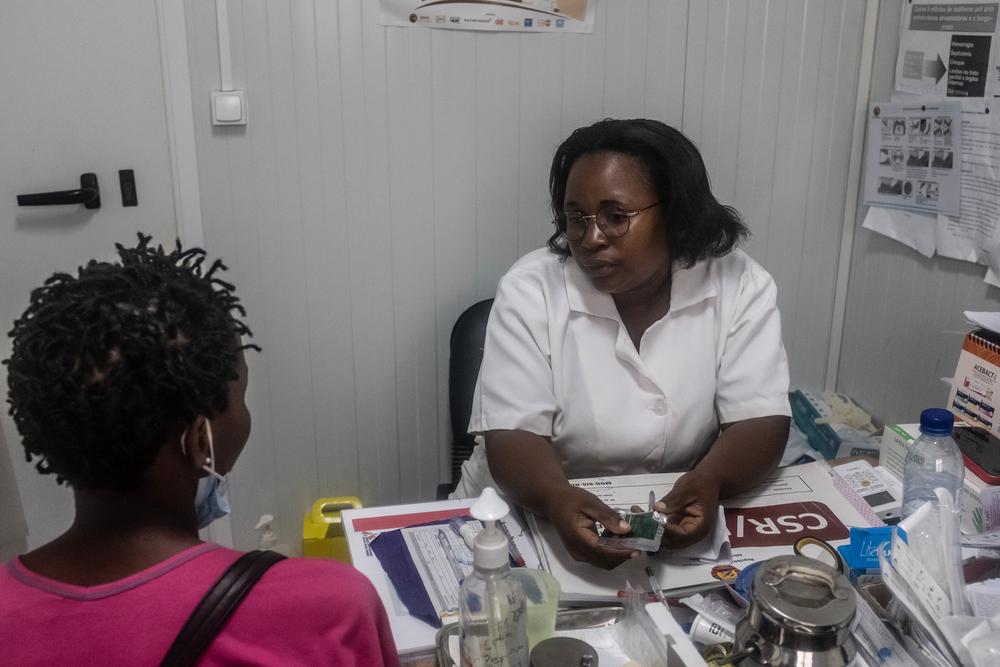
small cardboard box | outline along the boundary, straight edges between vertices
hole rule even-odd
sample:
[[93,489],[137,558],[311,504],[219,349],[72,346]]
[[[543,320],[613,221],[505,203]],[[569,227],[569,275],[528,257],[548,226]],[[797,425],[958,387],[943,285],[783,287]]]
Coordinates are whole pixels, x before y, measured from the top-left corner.
[[[987,531],[1000,530],[1000,486],[991,485],[983,481],[971,471],[966,468],[962,501],[962,518],[961,529],[963,533],[972,534]],[[919,434],[919,424],[904,424],[900,425],[886,425],[882,438],[879,464],[902,480],[907,449]]]

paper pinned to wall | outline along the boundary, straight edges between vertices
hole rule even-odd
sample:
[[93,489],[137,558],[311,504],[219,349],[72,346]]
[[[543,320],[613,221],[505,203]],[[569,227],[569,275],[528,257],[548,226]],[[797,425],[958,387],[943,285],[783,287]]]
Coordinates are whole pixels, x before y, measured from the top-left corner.
[[[980,98],[960,101],[960,146],[956,149],[960,160],[960,207],[957,215],[929,215],[893,208],[870,207],[863,223],[864,227],[899,241],[928,257],[938,254],[947,257],[984,264],[988,267],[984,280],[987,284],[1000,287],[1000,114],[1000,98],[993,104]],[[913,107],[923,98],[905,92],[892,95],[891,103]],[[937,103],[924,99],[925,104]]]
[[931,257],[935,254],[937,216],[899,209],[884,208],[872,206],[868,210],[862,227],[889,237],[906,245],[916,250],[926,257]]
[[991,76],[997,59],[995,37],[998,15],[998,3],[978,0],[935,0],[931,2],[906,2],[904,6],[899,49],[897,58],[895,78],[896,89],[936,98],[991,98],[995,84]]
[[867,152],[865,176],[865,204],[898,207],[927,213],[958,214],[960,210],[962,122],[961,105],[954,101],[933,102],[927,101],[911,101],[906,103],[881,103],[873,105],[868,117]]
[[987,264],[1000,239],[997,235],[1000,221],[1000,119],[987,103],[981,100],[962,101],[961,122],[961,206],[958,216],[938,215],[936,252],[942,256]]
[[592,33],[594,24],[594,4],[592,0],[491,0],[487,2],[480,0],[453,0],[432,2],[427,0],[381,0],[380,24],[389,26],[488,31],[559,32]]

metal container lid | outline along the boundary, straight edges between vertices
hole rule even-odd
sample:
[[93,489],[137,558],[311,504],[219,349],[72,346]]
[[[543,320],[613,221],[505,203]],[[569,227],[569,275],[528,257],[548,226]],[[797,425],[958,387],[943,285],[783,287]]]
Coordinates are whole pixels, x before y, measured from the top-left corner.
[[820,561],[802,556],[779,556],[768,560],[759,569],[754,578],[753,599],[756,613],[751,613],[751,623],[767,636],[767,626],[776,626],[771,629],[793,630],[796,634],[819,637],[839,634],[849,627],[856,610],[856,599],[851,586],[846,577]]
[[595,649],[587,643],[575,638],[564,636],[557,636],[540,641],[532,650],[530,656],[530,667],[598,667],[598,655]]

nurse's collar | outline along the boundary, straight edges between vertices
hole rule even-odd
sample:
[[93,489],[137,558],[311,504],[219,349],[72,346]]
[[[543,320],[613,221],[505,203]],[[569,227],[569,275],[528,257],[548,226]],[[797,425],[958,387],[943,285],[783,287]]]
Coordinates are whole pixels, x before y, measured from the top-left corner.
[[[596,289],[591,282],[574,261],[565,260],[563,266],[569,306],[572,311],[585,313],[593,316],[618,320],[619,314],[611,296]],[[708,267],[709,261],[702,261],[689,268],[682,268],[674,264],[671,280],[670,312],[675,312],[699,303],[717,295],[714,282],[711,278]]]

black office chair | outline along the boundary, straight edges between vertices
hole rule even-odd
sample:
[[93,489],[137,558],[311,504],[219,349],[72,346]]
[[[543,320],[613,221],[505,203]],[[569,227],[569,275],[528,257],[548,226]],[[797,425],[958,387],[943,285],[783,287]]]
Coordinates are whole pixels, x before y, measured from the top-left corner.
[[475,304],[464,311],[455,322],[450,337],[449,381],[449,407],[452,432],[450,482],[437,486],[437,499],[445,499],[454,489],[460,478],[462,464],[470,457],[475,445],[474,437],[468,433],[474,392],[482,360],[487,323],[494,299],[486,299]]

